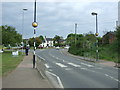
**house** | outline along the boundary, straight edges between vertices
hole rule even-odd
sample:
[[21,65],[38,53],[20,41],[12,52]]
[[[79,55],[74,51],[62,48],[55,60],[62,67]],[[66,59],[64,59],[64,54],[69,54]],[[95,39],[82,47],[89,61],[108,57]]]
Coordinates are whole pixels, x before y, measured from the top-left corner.
[[109,44],[113,43],[114,40],[116,40],[116,32],[109,31],[111,32],[107,32],[103,37],[102,40],[102,44]]
[[51,38],[46,38],[46,35],[44,39],[42,42],[43,43],[38,46],[40,47],[53,47],[53,39]]
[[65,46],[66,42],[66,40],[62,39],[61,39],[57,41],[54,41],[54,45],[55,47],[58,46],[60,47]]

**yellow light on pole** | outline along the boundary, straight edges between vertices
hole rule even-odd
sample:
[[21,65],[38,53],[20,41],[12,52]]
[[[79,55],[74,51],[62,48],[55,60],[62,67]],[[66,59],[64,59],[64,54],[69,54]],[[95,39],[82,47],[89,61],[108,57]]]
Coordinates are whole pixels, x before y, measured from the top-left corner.
[[100,34],[96,33],[94,34],[97,36]]
[[33,27],[37,27],[38,25],[38,23],[37,22],[33,22],[32,25]]

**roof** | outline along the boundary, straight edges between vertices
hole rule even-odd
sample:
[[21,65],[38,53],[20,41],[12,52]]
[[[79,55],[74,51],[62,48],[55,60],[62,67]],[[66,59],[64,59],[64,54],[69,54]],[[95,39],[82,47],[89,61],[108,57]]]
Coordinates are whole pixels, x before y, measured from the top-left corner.
[[63,42],[67,40],[61,39],[58,41]]
[[51,38],[46,38],[47,41],[53,41],[53,39]]

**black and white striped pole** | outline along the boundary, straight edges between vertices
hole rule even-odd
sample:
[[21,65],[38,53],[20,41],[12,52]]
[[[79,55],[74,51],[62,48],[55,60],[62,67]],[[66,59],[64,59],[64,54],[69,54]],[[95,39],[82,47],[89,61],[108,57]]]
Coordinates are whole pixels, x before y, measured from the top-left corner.
[[35,68],[35,56],[36,44],[36,39],[35,41],[36,35],[36,28],[38,25],[38,23],[36,21],[36,0],[35,0],[34,9],[34,23],[33,21],[32,25],[34,28],[34,48],[33,61],[33,68]]

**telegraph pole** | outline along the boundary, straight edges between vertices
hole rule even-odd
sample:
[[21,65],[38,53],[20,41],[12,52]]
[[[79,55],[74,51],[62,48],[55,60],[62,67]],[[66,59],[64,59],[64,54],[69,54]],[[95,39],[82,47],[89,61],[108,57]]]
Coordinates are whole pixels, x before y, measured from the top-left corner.
[[75,48],[76,46],[76,39],[77,27],[77,23],[75,23]]
[[33,68],[35,68],[35,56],[36,44],[36,39],[35,41],[36,35],[36,28],[38,25],[38,23],[36,21],[36,0],[35,0],[34,5],[34,23],[33,21],[32,25],[34,28],[34,48],[33,61]]

